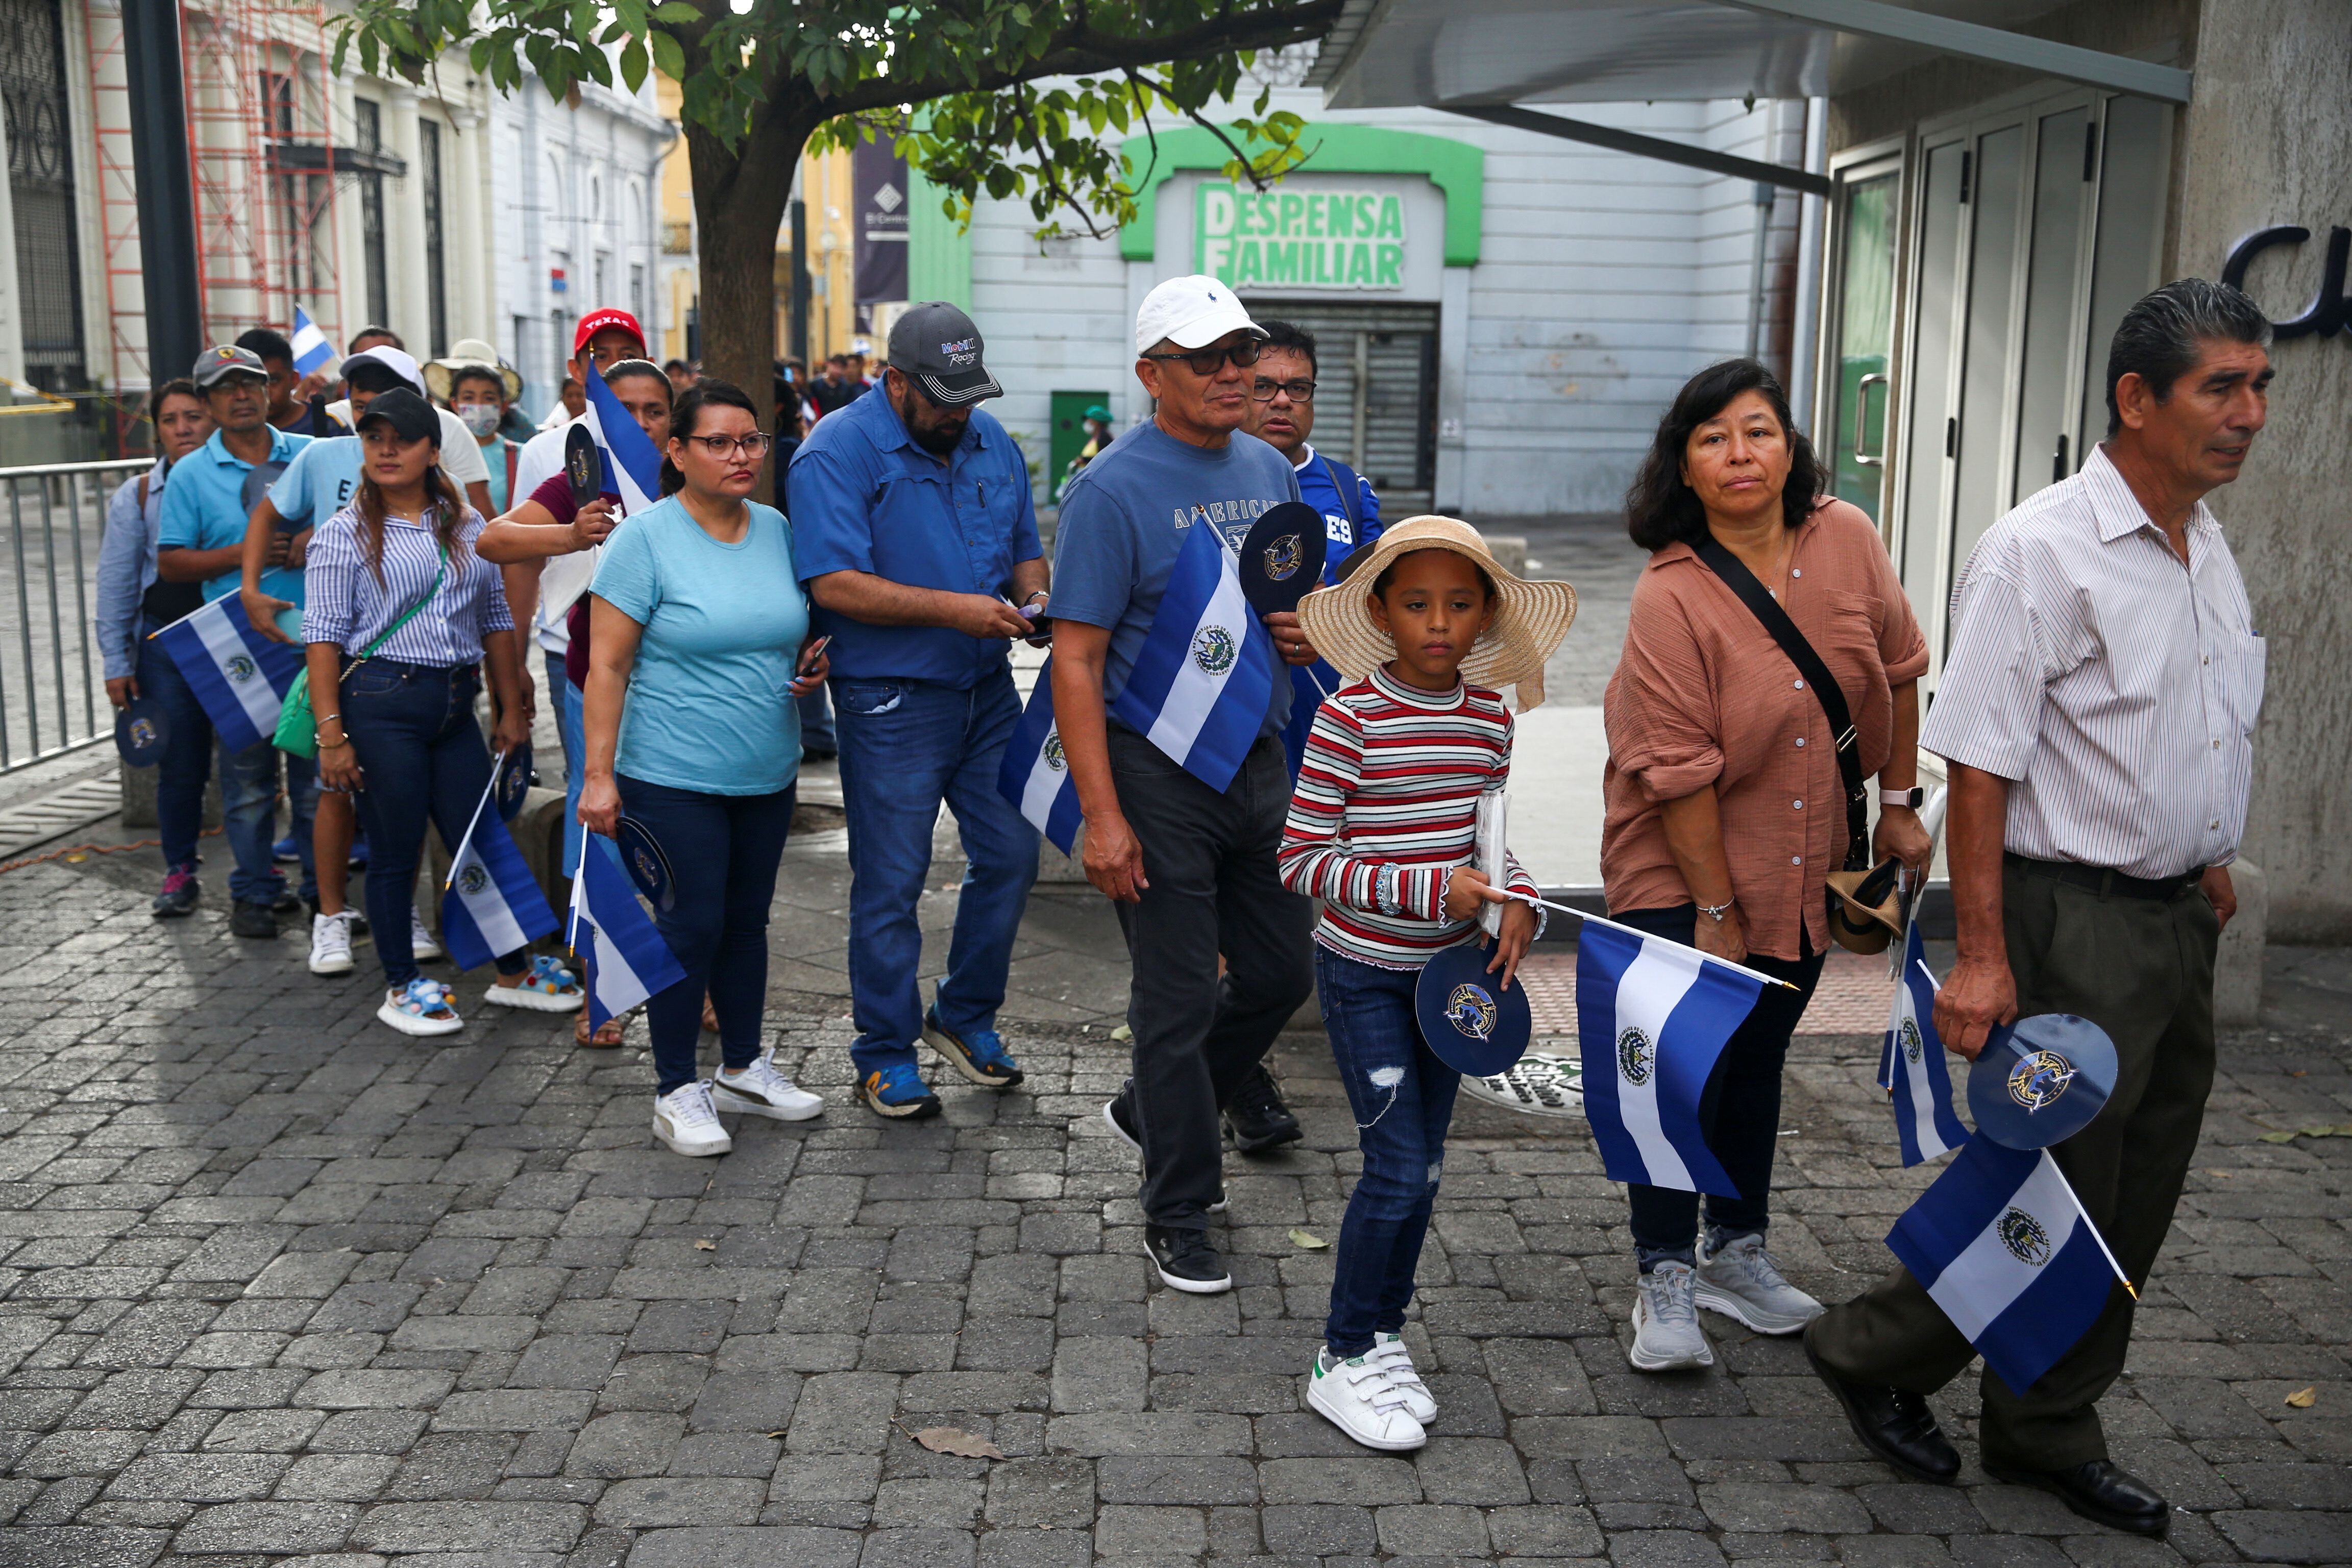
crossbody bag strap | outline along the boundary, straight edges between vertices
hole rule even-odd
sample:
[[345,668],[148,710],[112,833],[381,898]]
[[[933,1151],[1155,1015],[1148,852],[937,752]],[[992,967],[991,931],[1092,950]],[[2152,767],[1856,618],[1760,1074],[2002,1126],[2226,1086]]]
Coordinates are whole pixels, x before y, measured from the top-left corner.
[[342,671],[340,679],[347,679],[359,664],[373,657],[393,637],[437,596],[437,593],[446,574],[447,552],[446,545],[438,545],[439,560],[436,575],[425,595],[369,644]]
[[1849,837],[1843,868],[1855,869],[1868,865],[1867,795],[1859,758],[1858,737],[1843,693],[1831,671],[1780,603],[1734,553],[1709,534],[1694,546],[1698,557],[1731,589],[1764,627],[1812,690],[1829,723],[1845,799]]
[[[1322,453],[1317,452],[1317,459],[1323,467],[1327,478],[1339,496],[1343,512],[1351,527],[1351,549],[1363,543],[1361,518],[1359,513],[1360,495],[1353,470],[1334,463]],[[1339,476],[1345,471],[1350,482],[1343,485]]]

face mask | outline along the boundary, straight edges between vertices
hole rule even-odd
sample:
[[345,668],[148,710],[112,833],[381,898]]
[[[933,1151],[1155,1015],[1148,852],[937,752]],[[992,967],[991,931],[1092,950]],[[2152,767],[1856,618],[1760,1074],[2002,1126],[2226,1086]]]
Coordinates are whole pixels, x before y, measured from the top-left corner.
[[502,411],[497,405],[478,404],[459,405],[455,411],[466,426],[478,440],[494,433],[502,419]]

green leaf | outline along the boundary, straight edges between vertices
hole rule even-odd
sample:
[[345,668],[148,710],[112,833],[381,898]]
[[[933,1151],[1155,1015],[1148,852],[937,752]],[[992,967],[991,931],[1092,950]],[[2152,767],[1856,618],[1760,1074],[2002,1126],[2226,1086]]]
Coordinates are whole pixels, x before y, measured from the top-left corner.
[[2258,1135],[2258,1141],[2267,1143],[2284,1143],[2293,1142],[2298,1134],[2292,1131],[2265,1132]]
[[642,89],[649,68],[648,58],[642,43],[633,37],[620,50],[619,62],[622,78],[630,93],[635,94]]
[[683,80],[687,74],[684,48],[674,36],[667,32],[656,30],[648,35],[654,65],[674,80]]
[[1288,1238],[1294,1245],[1306,1249],[1322,1249],[1329,1247],[1329,1242],[1303,1229],[1292,1228],[1287,1233]]
[[702,14],[697,7],[681,0],[665,0],[665,3],[656,5],[649,14],[653,20],[672,24],[690,24],[702,20]]

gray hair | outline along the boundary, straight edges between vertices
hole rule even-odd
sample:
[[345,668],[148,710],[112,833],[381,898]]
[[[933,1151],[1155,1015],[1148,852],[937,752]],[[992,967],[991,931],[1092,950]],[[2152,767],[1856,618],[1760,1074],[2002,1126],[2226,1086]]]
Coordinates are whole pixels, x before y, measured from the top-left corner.
[[2167,401],[2178,378],[2200,363],[2202,342],[2211,340],[2267,346],[2272,339],[2272,326],[2251,297],[2231,285],[2192,277],[2168,283],[2136,301],[2124,315],[2112,340],[2106,367],[2107,436],[2112,438],[2122,429],[2116,389],[2125,374],[2137,374],[2147,384],[2158,403]]

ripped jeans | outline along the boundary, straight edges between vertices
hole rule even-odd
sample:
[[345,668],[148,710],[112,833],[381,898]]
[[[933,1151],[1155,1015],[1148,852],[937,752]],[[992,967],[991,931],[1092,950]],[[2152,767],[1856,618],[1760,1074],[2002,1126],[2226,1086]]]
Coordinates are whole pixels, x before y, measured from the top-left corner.
[[1439,1183],[1445,1139],[1460,1079],[1423,1043],[1412,1005],[1420,972],[1384,969],[1349,959],[1318,945],[1315,954],[1319,1001],[1335,1059],[1358,1125],[1363,1168],[1347,1205],[1336,1260],[1325,1341],[1336,1359],[1360,1354],[1373,1345],[1375,1332],[1400,1332],[1412,1297],[1415,1272]]

